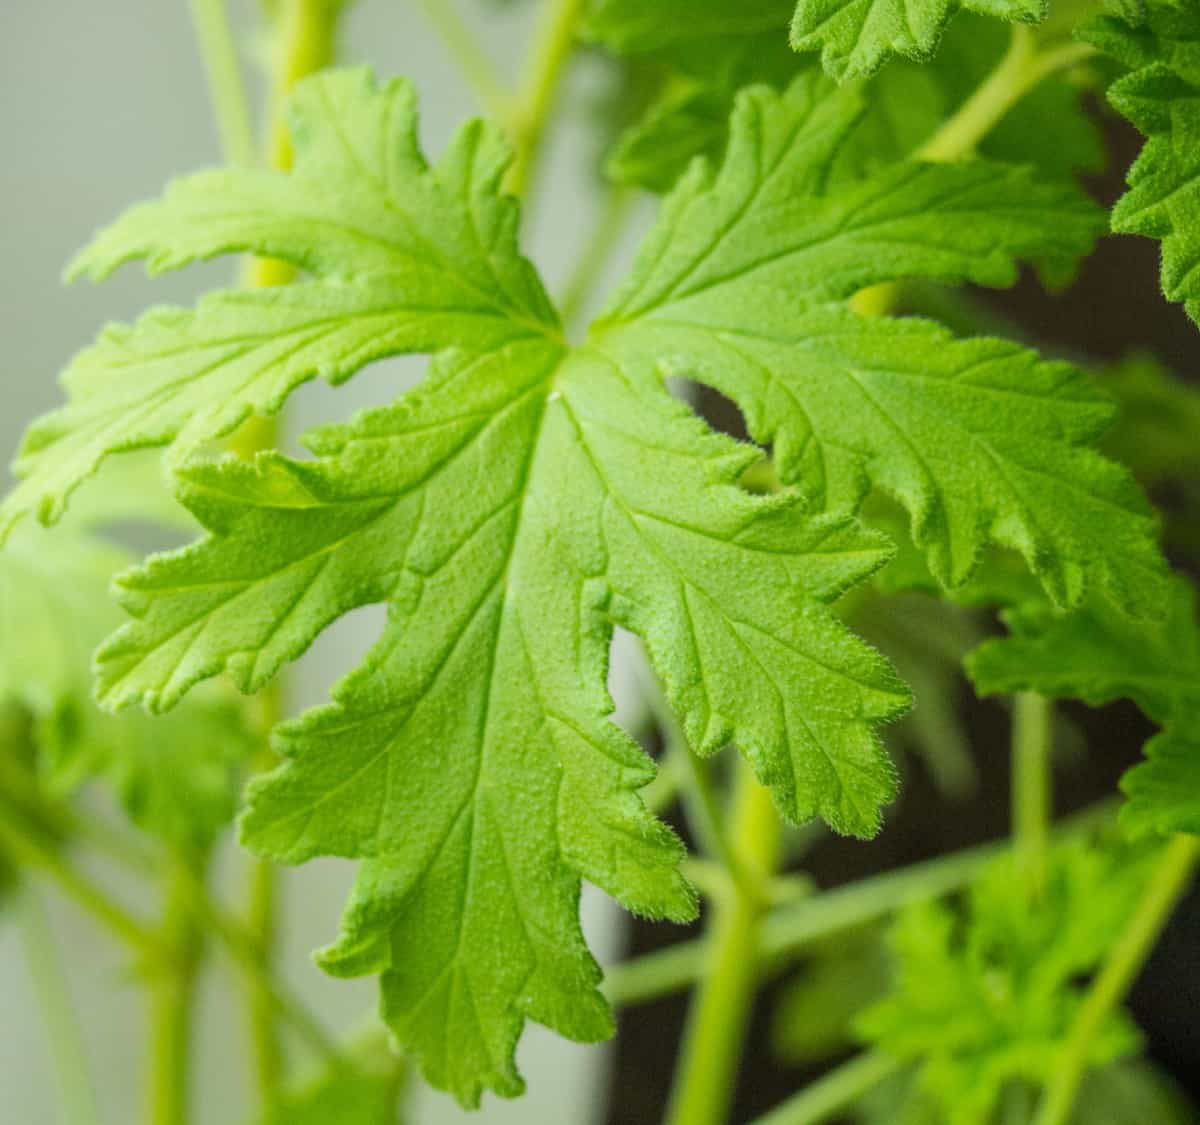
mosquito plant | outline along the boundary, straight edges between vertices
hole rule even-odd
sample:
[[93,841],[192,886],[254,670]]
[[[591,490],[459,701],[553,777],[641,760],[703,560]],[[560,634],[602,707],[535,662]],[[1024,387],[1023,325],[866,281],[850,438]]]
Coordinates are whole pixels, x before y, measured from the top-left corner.
[[[1200,472],[1196,393],[1144,353],[1112,367],[1044,352],[978,296],[1034,272],[1049,303],[1110,230],[1160,242],[1163,293],[1200,323],[1200,1],[1142,0],[538,0],[523,80],[477,36],[468,0],[418,2],[483,108],[432,155],[419,139],[419,92],[406,80],[336,63],[342,0],[264,1],[270,110],[261,146],[246,105],[244,59],[221,0],[191,2],[227,163],[179,178],[102,229],[67,269],[94,281],[135,260],[155,274],[223,255],[245,256],[238,285],[107,328],[65,367],[63,406],[29,425],[0,514],[1,882],[26,919],[31,966],[59,1052],[63,1121],[97,1120],[37,896],[51,882],[131,948],[151,1011],[147,1122],[187,1123],[197,967],[210,949],[242,976],[262,1122],[367,1125],[396,1120],[406,1067],[468,1107],[525,1090],[513,1055],[528,1020],[584,1043],[611,1037],[617,1010],[692,989],[666,1123],[712,1125],[731,1120],[751,1007],[771,978],[776,1050],[826,1069],[760,1123],[1116,1125],[1195,1120],[1180,1093],[1150,1059],[1123,1001],[1200,862],[1200,646],[1193,585]],[[803,870],[815,838],[886,835],[901,776],[928,770],[949,806],[979,781],[975,731],[961,717],[956,668],[980,694],[1011,700],[1011,836],[818,892]],[[279,976],[276,868],[323,856],[359,861],[339,930],[315,961],[328,975],[378,978],[379,1014],[342,1042]],[[557,187],[541,161],[557,120],[575,111],[565,79],[582,52],[601,60],[610,91],[589,119],[603,149],[595,233],[557,297],[520,248],[522,214]],[[1053,774],[1070,735],[1054,700],[1131,701],[1160,729],[1109,799],[1055,820]],[[280,414],[307,381],[343,384],[375,360],[427,355],[425,378],[390,402],[310,430],[302,457],[281,449]],[[376,643],[319,708],[288,709],[286,671],[337,619],[366,604],[387,606]],[[579,926],[584,881],[644,919],[702,926],[659,951],[600,969]],[[1123,195],[1108,213],[1084,185],[1109,159],[1101,123],[1117,113],[1146,137]],[[646,730],[619,727],[607,682],[616,629],[635,636]],[[138,915],[89,874],[93,852],[162,888],[159,917]],[[234,820],[250,862],[246,902],[224,902],[209,878],[210,858]],[[137,561],[118,534],[126,522],[157,523],[185,545]],[[614,246],[651,210],[623,280],[603,295]],[[116,794],[123,824],[81,787],[95,778]],[[737,408],[740,437],[713,420],[714,393]]]

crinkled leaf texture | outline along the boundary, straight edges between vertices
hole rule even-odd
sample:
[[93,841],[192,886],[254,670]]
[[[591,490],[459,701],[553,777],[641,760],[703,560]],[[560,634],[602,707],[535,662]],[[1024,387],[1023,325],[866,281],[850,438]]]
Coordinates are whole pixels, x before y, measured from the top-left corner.
[[[738,102],[729,158],[719,174],[698,165],[670,200],[627,285],[581,347],[569,347],[538,280],[516,248],[517,207],[498,190],[508,152],[495,129],[468,124],[432,167],[418,153],[411,90],[401,81],[379,87],[362,71],[328,72],[301,85],[293,108],[296,172],[204,172],[127,214],[83,253],[78,267],[99,276],[133,256],[165,269],[224,252],[265,253],[301,266],[312,279],[277,293],[217,294],[192,312],[157,313],[108,337],[76,364],[69,405],[34,428],[4,517],[54,516],[69,491],[107,454],[145,443],[174,443],[180,496],[210,535],[121,578],[121,598],[136,617],[102,651],[100,693],[108,704],[169,708],[195,683],[226,670],[243,690],[256,690],[339,616],[366,602],[387,602],[388,626],[363,665],[335,688],[333,702],[280,729],[283,767],[253,787],[243,837],[252,848],[286,862],[331,854],[366,860],[326,968],[337,974],[381,973],[386,1020],[432,1081],[472,1105],[485,1089],[518,1094],[513,1047],[526,1017],[584,1041],[608,1035],[612,1022],[577,920],[581,878],[648,916],[690,918],[694,896],[678,872],[681,844],[639,801],[653,766],[611,720],[605,665],[614,624],[640,635],[697,752],[737,743],[790,819],[820,816],[838,831],[870,836],[895,783],[874,728],[906,709],[909,695],[882,658],[840,624],[827,603],[883,565],[893,548],[853,518],[869,480],[901,494],[943,579],[961,581],[990,540],[1019,547],[1057,598],[1074,602],[1089,583],[1119,592],[1136,608],[1153,604],[1157,561],[1146,510],[1126,477],[1087,448],[1109,411],[1076,372],[996,341],[955,342],[933,324],[860,320],[846,302],[859,287],[907,276],[1009,284],[1022,257],[1059,274],[1092,244],[1098,216],[1076,193],[990,163],[895,166],[832,194],[828,172],[864,107],[856,93],[804,78],[783,95],[755,89]],[[315,459],[203,457],[195,449],[318,373],[340,381],[378,355],[433,352],[428,381],[393,404],[309,436]],[[714,433],[667,392],[664,377],[678,371],[728,388],[799,487],[763,498],[739,486],[760,451]]]
[[987,642],[968,657],[967,668],[979,692],[987,694],[1027,690],[1058,698],[1076,698],[1096,707],[1125,697],[1133,700],[1148,717],[1166,728],[1146,745],[1147,761],[1132,768],[1121,781],[1128,799],[1122,811],[1122,823],[1134,833],[1200,832],[1200,745],[1196,733],[1200,717],[1200,633],[1195,614],[1195,594],[1190,582],[1178,577],[1172,582],[1169,614],[1161,621],[1133,621],[1103,598],[1093,598],[1081,609],[1062,615],[1043,603],[1027,600],[1004,614],[1012,636]]
[[947,22],[959,8],[1011,21],[1037,23],[1047,16],[1048,0],[798,0],[791,32],[791,44],[796,51],[820,51],[822,63],[828,73],[840,81],[872,74],[892,56],[899,55],[918,60],[928,59],[936,49]]
[[[952,1125],[972,1125],[991,1120],[1008,1083],[1023,1081],[1039,1087],[1055,1074],[1086,987],[1079,980],[1096,969],[1124,927],[1144,884],[1154,851],[1100,843],[1071,842],[1054,849],[1043,895],[1031,907],[1026,877],[1009,856],[993,864],[972,887],[962,912],[940,902],[921,903],[901,913],[890,936],[896,975],[891,993],[865,1012],[857,1022],[861,1036],[893,1056],[916,1065],[918,1089],[941,1110],[936,1119]],[[1124,1012],[1108,1015],[1091,1043],[1090,1064],[1108,1064],[1137,1045],[1137,1030]]]
[[1169,299],[1183,302],[1191,318],[1200,324],[1200,0],[1151,0],[1123,16],[1102,17],[1086,28],[1085,37],[1127,65],[1132,72],[1117,81],[1108,91],[1112,104],[1147,136],[1147,143],[1129,173],[1129,192],[1117,202],[1112,219],[1114,231],[1144,235],[1162,241],[1162,288]]

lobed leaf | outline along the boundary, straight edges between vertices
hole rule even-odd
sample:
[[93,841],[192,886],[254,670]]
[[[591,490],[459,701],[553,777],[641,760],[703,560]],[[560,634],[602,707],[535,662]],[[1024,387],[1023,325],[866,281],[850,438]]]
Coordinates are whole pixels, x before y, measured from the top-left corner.
[[1112,215],[1113,230],[1150,237],[1162,242],[1162,288],[1169,300],[1182,302],[1193,320],[1200,324],[1200,2],[1196,0],[1154,0],[1120,16],[1104,16],[1085,29],[1085,36],[1129,67],[1131,72],[1114,83],[1108,92],[1111,103],[1147,137],[1146,145],[1129,172],[1129,192],[1117,202]]

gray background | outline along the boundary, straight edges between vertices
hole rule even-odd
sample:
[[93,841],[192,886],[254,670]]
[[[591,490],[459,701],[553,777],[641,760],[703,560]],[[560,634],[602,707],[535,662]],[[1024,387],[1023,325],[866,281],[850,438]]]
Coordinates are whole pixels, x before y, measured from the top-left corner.
[[[4,0],[0,7],[0,217],[0,332],[5,356],[0,382],[0,448],[8,459],[27,420],[59,402],[56,371],[107,320],[128,319],[152,303],[185,302],[231,278],[231,264],[217,262],[151,281],[130,266],[102,285],[61,286],[60,268],[93,230],[136,199],[155,194],[169,176],[220,160],[202,70],[193,44],[186,0]],[[47,894],[75,1003],[79,1006],[105,1123],[123,1125],[140,1118],[144,1008],[119,950],[76,911]],[[434,153],[475,103],[442,48],[405,0],[359,0],[347,19],[344,58],[371,62],[382,75],[407,74],[422,93],[424,145]],[[0,919],[0,1124],[51,1125],[58,1120],[44,1033],[28,984],[21,946],[11,921]],[[327,980],[309,963],[308,952],[332,937],[351,865],[319,862],[287,875],[285,969],[291,981],[335,1027],[352,1027],[374,1003],[374,985]],[[573,110],[555,133],[527,249],[554,288],[567,272],[597,204],[590,170],[593,156],[580,109]],[[532,1027],[520,1050],[531,1093],[520,1103],[489,1102],[477,1122],[591,1122],[604,1079],[605,1050],[568,1045]],[[196,1082],[200,1125],[226,1125],[246,1119],[249,1065],[235,989],[227,973],[208,971],[204,988]],[[379,365],[338,391],[310,385],[295,396],[288,420],[293,433],[310,422],[346,417],[357,407],[385,400],[420,370],[410,362]],[[299,703],[315,703],[370,643],[379,617],[369,610],[339,624],[300,662],[294,691]],[[459,0],[505,72],[517,70],[537,3],[506,5]],[[617,914],[599,894],[586,895],[584,919],[602,960],[614,956],[621,941]],[[596,60],[582,59],[571,74],[571,105],[579,107],[597,93],[603,78]],[[418,1091],[414,1118],[422,1124],[463,1119],[444,1096]],[[221,885],[235,893],[243,874],[240,857],[231,851],[219,858]],[[253,0],[230,0],[235,17],[243,27],[253,26]],[[152,909],[136,887],[117,887],[130,902]]]

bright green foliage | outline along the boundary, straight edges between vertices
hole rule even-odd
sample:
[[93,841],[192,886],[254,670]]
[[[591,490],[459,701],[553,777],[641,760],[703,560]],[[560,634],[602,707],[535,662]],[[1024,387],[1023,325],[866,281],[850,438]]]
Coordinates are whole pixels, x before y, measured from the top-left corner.
[[[622,134],[606,165],[610,178],[661,192],[670,188],[697,154],[719,159],[727,143],[729,119],[739,88],[755,82],[781,88],[815,61],[785,50],[780,58],[781,32],[764,32],[754,24],[713,39],[689,35],[693,20],[649,21],[658,8],[615,1],[604,8],[607,18],[596,25],[594,34],[610,51],[636,59],[650,57],[669,66],[671,79],[641,117]],[[860,86],[867,105],[852,134],[843,142],[833,177],[853,177],[911,155],[970,95],[1005,53],[1010,32],[994,20],[967,14],[948,29],[935,60],[922,65],[902,60]],[[1095,124],[1084,111],[1079,87],[1058,74],[1043,81],[1004,116],[979,147],[980,156],[1035,164],[1052,175],[1065,176],[1080,170],[1095,170],[1103,164],[1103,147]]]
[[899,164],[827,195],[821,189],[840,142],[857,118],[858,99],[851,91],[820,98],[821,83],[805,77],[781,99],[756,90],[740,99],[726,164],[717,176],[697,165],[668,199],[631,278],[606,311],[593,335],[621,364],[657,362],[666,372],[711,384],[740,404],[755,440],[772,444],[778,472],[820,508],[853,509],[872,483],[897,496],[912,514],[915,542],[927,552],[936,578],[953,587],[968,579],[989,539],[1020,550],[1057,602],[1075,604],[1088,581],[1110,590],[1136,613],[1156,607],[1163,580],[1148,510],[1128,475],[1085,446],[1107,425],[1112,408],[1079,372],[1065,365],[1040,363],[1031,352],[996,340],[955,341],[930,322],[859,318],[844,303],[858,288],[895,278],[921,276],[998,285],[1012,282],[1016,254],[1034,258],[1049,274],[1063,274],[1095,231],[1092,209],[1069,189],[1040,186],[1027,172],[979,161],[956,165]]
[[427,167],[416,146],[411,87],[397,81],[378,93],[364,70],[308,82],[292,103],[297,168],[288,176],[245,168],[207,172],[176,182],[163,200],[135,208],[98,236],[69,271],[100,278],[130,258],[145,257],[153,273],[224,253],[252,249],[289,261],[318,279],[282,289],[217,293],[192,310],[154,309],[133,326],[113,326],[74,360],[64,375],[69,404],[31,426],[15,466],[23,481],[0,507],[0,538],[22,517],[33,512],[46,523],[59,517],[69,495],[111,453],[170,442],[185,450],[229,432],[251,412],[274,413],[296,385],[318,376],[337,384],[380,355],[438,349],[468,336],[477,348],[498,347],[510,340],[556,334],[556,318],[528,264],[514,252],[516,209],[495,192],[507,151],[497,133],[475,122],[464,129],[436,168]]
[[893,54],[920,60],[928,59],[934,53],[946,23],[959,7],[1010,21],[1033,23],[1046,18],[1047,0],[886,0],[799,0],[791,30],[791,45],[798,51],[820,51],[822,64],[838,81],[872,74]]
[[27,531],[13,537],[0,557],[0,701],[20,704],[35,718],[34,734],[50,784],[62,790],[99,774],[112,786],[132,820],[147,832],[183,845],[204,845],[232,820],[239,767],[253,747],[235,701],[222,691],[192,701],[162,723],[136,713],[116,717],[101,711],[91,700],[91,654],[96,645],[121,619],[106,593],[112,573],[132,561],[126,554],[96,538],[65,530],[52,535]]
[[[740,98],[722,171],[696,166],[669,201],[628,282],[583,346],[568,348],[539,282],[516,248],[516,208],[498,189],[508,152],[495,129],[469,124],[431,169],[418,152],[410,88],[355,72],[327,72],[301,86],[293,113],[297,172],[223,171],[186,179],[103,232],[78,267],[99,276],[134,256],[161,270],[229,251],[271,255],[301,266],[313,279],[279,293],[215,294],[193,312],[159,313],[101,340],[65,410],[36,426],[21,464],[28,477],[4,511],[50,515],[105,454],[155,440],[189,448],[229,430],[249,410],[274,410],[295,385],[317,373],[341,381],[374,357],[404,350],[435,353],[428,381],[393,404],[309,436],[316,460],[177,457],[180,496],[210,536],[121,578],[121,598],[137,617],[102,650],[101,692],[106,704],[169,708],[195,683],[226,670],[245,691],[256,690],[340,615],[369,601],[389,604],[386,633],[325,706],[280,729],[276,743],[285,765],[253,787],[243,831],[248,846],[283,862],[330,854],[365,859],[338,941],[321,959],[333,974],[381,973],[387,1022],[433,1082],[473,1105],[485,1087],[510,1096],[521,1090],[512,1051],[526,1017],[585,1041],[609,1035],[613,1024],[577,919],[583,877],[639,913],[684,919],[695,905],[677,867],[683,848],[638,800],[653,766],[610,720],[606,660],[614,623],[641,636],[694,749],[704,755],[736,742],[792,820],[820,816],[842,833],[873,834],[895,781],[874,729],[906,708],[908,696],[883,659],[842,626],[826,604],[882,566],[892,549],[851,515],[871,481],[900,494],[940,579],[963,582],[988,541],[1017,546],[1057,599],[1073,604],[1089,583],[1152,610],[1161,582],[1148,514],[1127,476],[1086,447],[1110,412],[1077,372],[998,341],[955,342],[933,324],[860,319],[846,304],[859,287],[910,276],[1009,284],[1021,257],[1062,278],[1097,233],[1096,210],[1071,188],[1041,186],[1029,172],[987,163],[893,165],[859,181],[829,179],[864,104],[814,74],[779,96],[760,89]],[[739,484],[760,451],[716,434],[667,393],[662,376],[680,373],[729,389],[798,489],[754,497]]]
[[[1133,1058],[1088,1070],[1083,1079],[1069,1122],[1073,1125],[1196,1125],[1196,1112],[1175,1082],[1148,1060]],[[885,1082],[863,1100],[854,1119],[861,1125],[946,1125],[937,1099],[927,1094],[909,1072]],[[1023,1125],[1031,1119],[1038,1091],[1029,1085],[1009,1086],[992,1117],[982,1125]]]
[[[1136,905],[1154,853],[1100,844],[1070,843],[1055,847],[1043,896],[1033,901],[1026,881],[1010,856],[996,862],[970,889],[962,912],[940,902],[921,903],[900,914],[890,940],[897,968],[893,992],[861,1016],[859,1032],[868,1041],[918,1068],[918,1088],[939,1107],[945,1125],[978,1125],[989,1120],[1008,1085],[1021,1081],[1040,1084],[1056,1072],[1064,1042],[1085,989],[1079,979],[1097,968]],[[1092,1042],[1092,1065],[1110,1062],[1137,1045],[1137,1034],[1125,1013],[1115,1013]]]
[[1132,621],[1103,599],[1094,599],[1081,609],[1064,616],[1044,604],[1029,601],[1004,614],[1013,636],[986,643],[968,657],[967,668],[978,689],[983,694],[1029,690],[1053,697],[1079,698],[1093,707],[1128,697],[1166,730],[1146,746],[1147,761],[1131,769],[1121,784],[1130,799],[1122,811],[1122,822],[1134,832],[1200,832],[1200,744],[1195,737],[1200,715],[1200,634],[1195,615],[1195,596],[1191,585],[1180,577],[1173,581],[1169,615],[1161,621]]
[[1117,81],[1108,92],[1112,104],[1148,137],[1146,146],[1129,173],[1130,191],[1115,205],[1112,229],[1162,240],[1162,286],[1169,299],[1183,302],[1193,320],[1200,322],[1200,0],[1152,0],[1134,14],[1101,18],[1086,29],[1086,37],[1130,67],[1131,73]]

